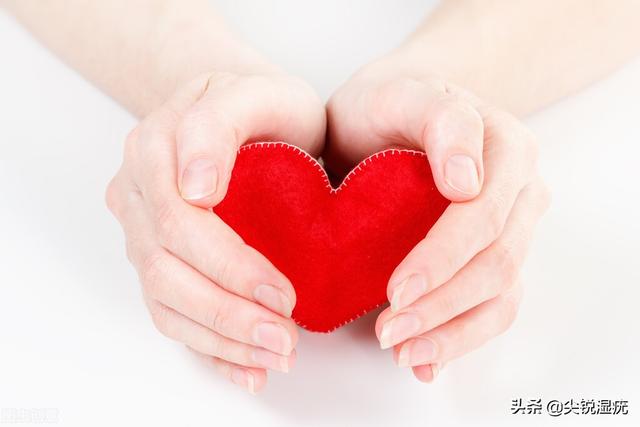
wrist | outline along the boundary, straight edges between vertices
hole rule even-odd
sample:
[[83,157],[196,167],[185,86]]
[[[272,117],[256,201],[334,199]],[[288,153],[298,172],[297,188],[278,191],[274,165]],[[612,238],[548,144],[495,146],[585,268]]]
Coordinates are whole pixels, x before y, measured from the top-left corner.
[[519,56],[514,50],[522,49],[492,29],[482,25],[474,25],[466,21],[468,28],[458,24],[442,25],[435,23],[431,26],[420,29],[396,49],[379,60],[383,64],[395,74],[411,78],[421,79],[433,77],[445,82],[451,83],[472,93],[489,104],[517,114],[522,114],[528,98],[535,98],[535,93],[528,89],[532,83],[524,80],[527,76],[526,67],[527,62],[513,61]]
[[149,66],[152,70],[152,81],[144,87],[152,91],[142,105],[141,116],[162,103],[178,89],[195,78],[204,74],[226,73],[237,74],[273,74],[281,72],[279,68],[270,62],[247,44],[238,39],[219,22],[208,22],[173,23],[173,28],[165,30],[164,35],[160,36],[158,46],[149,60]]
[[492,67],[488,66],[487,55],[479,48],[472,46],[466,46],[454,38],[448,40],[448,35],[429,31],[423,31],[414,35],[394,50],[364,66],[357,74],[361,80],[377,81],[403,78],[421,80],[433,79],[453,84],[467,90],[488,101],[496,101],[499,95],[496,91],[496,85],[492,83],[498,75],[496,71],[497,63]]
[[466,50],[452,48],[450,44],[428,39],[411,39],[393,51],[376,61],[372,65],[374,69],[385,70],[381,72],[388,75],[419,79],[430,78],[438,78],[475,91],[484,86],[484,71],[475,58],[475,54]]

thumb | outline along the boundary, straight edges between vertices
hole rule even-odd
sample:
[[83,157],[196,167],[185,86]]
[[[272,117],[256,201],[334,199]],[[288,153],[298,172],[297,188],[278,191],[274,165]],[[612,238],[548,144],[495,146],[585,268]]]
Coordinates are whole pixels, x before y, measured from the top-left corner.
[[183,199],[193,205],[205,208],[212,208],[224,198],[238,148],[240,143],[237,139],[237,135],[227,116],[208,111],[207,105],[201,102],[196,104],[184,114],[176,132],[178,173],[178,185]]
[[255,140],[284,141],[301,147],[311,152],[324,141],[324,110],[321,104],[310,101],[297,86],[292,90],[292,83],[270,78],[246,78],[236,77],[207,85],[201,98],[184,113],[176,130],[178,185],[183,199],[195,206],[210,208],[218,204],[225,196],[239,147],[247,141]]
[[444,97],[427,106],[422,117],[423,125],[422,143],[429,160],[436,185],[443,196],[454,202],[460,202],[472,199],[478,195],[481,189],[484,175],[482,156],[483,151],[484,129],[482,118],[475,108],[464,99],[452,97]]
[[248,103],[243,100],[244,94],[236,91],[221,91],[212,95],[209,90],[184,113],[176,131],[178,174],[178,186],[183,199],[192,205],[204,208],[210,208],[218,204],[225,196],[239,147],[252,131],[244,126],[240,128],[237,123],[247,124],[254,122],[255,113]]

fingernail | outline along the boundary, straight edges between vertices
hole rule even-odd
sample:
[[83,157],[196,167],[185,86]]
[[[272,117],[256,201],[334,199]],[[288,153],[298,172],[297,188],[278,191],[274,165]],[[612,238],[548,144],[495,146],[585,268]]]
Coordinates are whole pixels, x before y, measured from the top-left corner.
[[217,188],[218,178],[217,169],[214,163],[207,159],[197,159],[190,163],[183,173],[181,187],[181,194],[184,199],[189,200],[195,200],[200,199],[215,193]]
[[253,332],[253,339],[255,344],[279,354],[287,356],[292,352],[292,341],[289,332],[280,324],[269,322],[263,322],[256,326]]
[[260,285],[255,288],[253,294],[255,300],[264,306],[287,317],[290,317],[293,309],[291,302],[287,296],[279,289],[273,286],[264,284],[265,285]]
[[410,313],[405,313],[395,317],[385,323],[382,329],[380,339],[380,344],[382,349],[387,349],[415,335],[420,332],[421,322],[417,315]]
[[479,190],[479,183],[478,172],[474,161],[468,156],[459,154],[449,157],[445,165],[445,180],[448,185],[459,192],[467,194],[476,194]]
[[252,358],[254,362],[265,368],[274,370],[286,373],[288,373],[290,368],[289,363],[289,357],[280,355],[261,348],[257,348],[253,350]]
[[436,358],[436,346],[434,342],[427,338],[418,338],[404,344],[400,350],[398,357],[398,366],[402,367],[406,367],[422,365],[430,363]]
[[406,278],[398,285],[394,289],[392,293],[391,304],[391,310],[396,312],[412,303],[427,292],[427,286],[426,279],[421,275],[414,274]]
[[254,395],[256,394],[255,387],[255,379],[252,373],[245,369],[234,367],[231,373],[231,378],[232,382],[247,389],[250,393]]

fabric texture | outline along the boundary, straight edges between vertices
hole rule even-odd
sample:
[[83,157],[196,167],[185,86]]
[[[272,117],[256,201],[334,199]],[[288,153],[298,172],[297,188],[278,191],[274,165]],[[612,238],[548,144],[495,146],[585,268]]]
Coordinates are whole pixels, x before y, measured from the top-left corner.
[[300,326],[311,331],[329,332],[359,317],[386,302],[386,286],[392,272],[408,253],[427,233],[450,203],[436,189],[425,153],[396,149],[379,152],[364,160],[349,173],[338,188],[332,188],[323,167],[310,155],[296,147],[283,143],[250,143],[239,150],[226,197],[213,210],[249,244],[267,257],[292,283],[298,300],[292,316]]

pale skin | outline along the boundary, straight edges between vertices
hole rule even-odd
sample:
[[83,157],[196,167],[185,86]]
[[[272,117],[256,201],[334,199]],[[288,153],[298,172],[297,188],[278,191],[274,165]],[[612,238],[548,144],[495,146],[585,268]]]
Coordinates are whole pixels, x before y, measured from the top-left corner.
[[106,2],[38,0],[0,0],[25,26],[75,68],[142,119],[126,140],[123,164],[107,189],[107,204],[125,229],[128,256],[139,273],[144,297],[157,329],[212,361],[226,377],[253,393],[264,388],[268,369],[287,372],[294,362],[298,330],[290,317],[296,298],[292,284],[266,258],[248,246],[216,216],[202,208],[212,207],[224,197],[238,146],[253,140],[281,140],[294,144],[316,156],[323,154],[329,168],[342,173],[367,155],[391,146],[425,150],[439,191],[453,202],[434,227],[393,272],[388,285],[389,307],[380,314],[375,329],[382,348],[392,348],[395,362],[411,369],[418,379],[429,383],[446,363],[469,352],[506,330],[515,318],[522,293],[519,275],[535,225],[549,204],[549,193],[536,171],[536,139],[517,118],[576,91],[619,66],[640,51],[640,1],[568,0],[520,0],[444,1],[400,47],[365,66],[337,90],[325,107],[309,85],[285,72],[236,38],[206,1],[151,0]]

